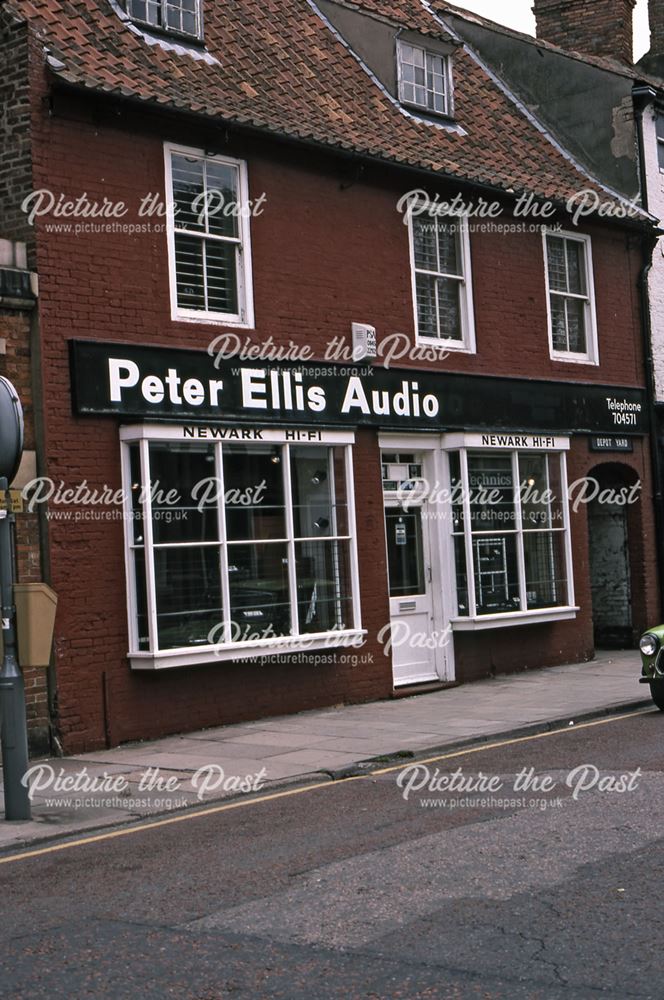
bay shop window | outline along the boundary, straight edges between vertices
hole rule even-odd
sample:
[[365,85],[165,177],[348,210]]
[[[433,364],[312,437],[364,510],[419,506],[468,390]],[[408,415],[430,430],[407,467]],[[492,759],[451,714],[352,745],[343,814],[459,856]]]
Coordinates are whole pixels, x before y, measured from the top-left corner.
[[343,644],[361,636],[353,497],[352,434],[327,434],[327,443],[297,441],[298,432],[262,431],[257,440],[217,440],[206,437],[229,432],[213,428],[185,428],[136,427],[121,430],[126,506],[125,526],[131,661],[133,668],[156,668]]
[[433,620],[436,631],[451,626],[454,631],[479,630],[574,618],[578,610],[574,596],[566,460],[570,439],[561,435],[445,433],[439,436],[381,434],[386,543],[393,616],[402,617],[409,604]]
[[451,517],[456,579],[457,615],[454,627],[469,627],[484,622],[487,627],[515,616],[544,620],[571,616],[575,613],[568,508],[565,451],[547,452],[462,448],[448,452],[452,503]]

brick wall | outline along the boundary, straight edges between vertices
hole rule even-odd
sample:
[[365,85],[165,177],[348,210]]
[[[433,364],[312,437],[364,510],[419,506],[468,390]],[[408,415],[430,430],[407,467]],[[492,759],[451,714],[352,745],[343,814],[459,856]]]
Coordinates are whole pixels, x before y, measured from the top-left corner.
[[[31,370],[31,327],[33,319],[31,304],[9,309],[0,305],[0,340],[4,341],[4,353],[0,353],[0,374],[8,378],[18,391],[24,412],[25,432],[25,451],[34,451],[36,447],[34,409]],[[39,582],[43,580],[41,556],[39,514],[23,510],[15,514],[16,583]],[[24,670],[30,748],[33,754],[47,752],[50,748],[47,676],[45,669],[33,669]]]
[[13,21],[6,10],[0,9],[0,237],[30,242],[31,233],[20,207],[23,200],[31,191],[30,128],[31,106],[29,84],[29,37],[26,25]]
[[[333,336],[349,335],[352,320],[375,324],[380,340],[398,331],[414,337],[407,231],[395,209],[397,197],[421,182],[374,169],[358,179],[336,161],[296,150],[234,139],[227,143],[217,133],[137,119],[112,128],[97,112],[94,122],[85,106],[72,104],[50,119],[35,113],[35,184],[74,197],[121,199],[134,209],[122,222],[146,225],[134,213],[140,196],[164,190],[163,139],[248,158],[251,197],[267,194],[266,212],[251,223],[256,320],[252,341],[307,342],[320,353]],[[51,583],[60,596],[56,645],[59,723],[65,749],[75,752],[125,740],[331,704],[390,695],[392,666],[376,643],[376,634],[389,618],[379,457],[375,432],[360,431],[355,456],[363,620],[370,639],[361,652],[374,662],[342,662],[341,656],[284,664],[224,663],[146,675],[129,671],[122,526],[118,521],[49,522]],[[72,417],[67,342],[71,336],[204,349],[224,327],[170,321],[166,233],[155,228],[128,235],[120,231],[47,231],[43,222],[37,226],[47,475],[72,486],[86,480],[91,488],[121,488],[117,420]],[[571,367],[549,359],[542,234],[471,234],[478,355],[452,355],[438,364],[409,361],[410,367],[633,385],[643,385],[636,281],[640,265],[639,249],[621,229],[604,226],[592,229],[601,365]],[[580,612],[577,621],[458,637],[458,671],[462,680],[501,670],[581,659],[592,655],[592,632],[584,518],[574,528]],[[575,476],[591,464],[583,441],[572,450]],[[642,572],[652,572],[648,555]]]

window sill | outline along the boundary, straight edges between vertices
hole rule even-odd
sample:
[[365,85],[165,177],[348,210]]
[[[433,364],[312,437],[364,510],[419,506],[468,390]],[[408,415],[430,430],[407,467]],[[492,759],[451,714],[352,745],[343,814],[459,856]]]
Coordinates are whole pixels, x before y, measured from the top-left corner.
[[451,626],[454,631],[475,631],[551,622],[575,619],[580,607],[560,607],[554,608],[523,612],[512,612],[479,616],[475,618],[464,617],[451,619]]
[[259,659],[296,653],[319,651],[325,649],[331,652],[340,648],[357,649],[363,644],[367,631],[363,629],[348,629],[293,638],[273,639],[262,642],[245,643],[167,650],[154,653],[141,652],[127,654],[132,670],[149,671],[171,669],[207,664],[242,660],[250,658]]
[[425,105],[419,104],[414,101],[410,101],[404,98],[399,95],[399,101],[402,106],[409,111],[417,113],[425,120],[429,119],[442,122],[452,126],[457,124],[453,108],[442,111],[436,110]]
[[551,352],[550,355],[551,360],[568,364],[574,364],[592,366],[598,367],[599,363],[598,359],[587,356]]
[[173,311],[171,318],[173,322],[192,323],[200,325],[206,325],[230,327],[251,330],[255,328],[253,321],[250,322],[236,316],[227,316],[222,314],[218,314],[190,312],[181,312]]

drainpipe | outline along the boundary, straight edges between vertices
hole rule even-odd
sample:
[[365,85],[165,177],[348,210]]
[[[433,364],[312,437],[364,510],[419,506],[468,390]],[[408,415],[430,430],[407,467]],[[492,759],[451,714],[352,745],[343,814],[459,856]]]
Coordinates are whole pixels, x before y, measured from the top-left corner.
[[[659,441],[658,412],[656,404],[655,372],[652,348],[652,328],[649,292],[649,278],[652,267],[652,257],[659,241],[661,230],[642,236],[642,248],[644,263],[639,279],[639,289],[641,298],[643,349],[646,372],[646,395],[650,432],[650,447],[654,486],[655,542],[658,577],[660,588],[660,620],[664,622],[664,500],[662,492],[664,469]],[[632,90],[635,101],[635,117],[637,128],[640,183],[642,195],[642,207],[648,212],[648,193],[643,126],[644,101],[636,100],[640,97],[652,102],[656,97],[656,92],[651,87],[639,87]]]

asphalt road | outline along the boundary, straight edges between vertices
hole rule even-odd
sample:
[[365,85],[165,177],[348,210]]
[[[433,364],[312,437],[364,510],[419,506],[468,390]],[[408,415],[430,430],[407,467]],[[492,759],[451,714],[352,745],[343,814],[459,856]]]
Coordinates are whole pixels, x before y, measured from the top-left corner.
[[[16,998],[183,998],[187,1000],[361,998],[593,998],[664,997],[662,946],[664,914],[664,713],[647,713],[439,760],[409,771],[398,786],[399,769],[260,801],[168,825],[16,860],[0,860],[0,996]],[[476,790],[432,790],[417,787],[426,779],[449,777],[459,767],[456,781],[474,781]],[[519,773],[549,779],[549,789],[514,789]]]

